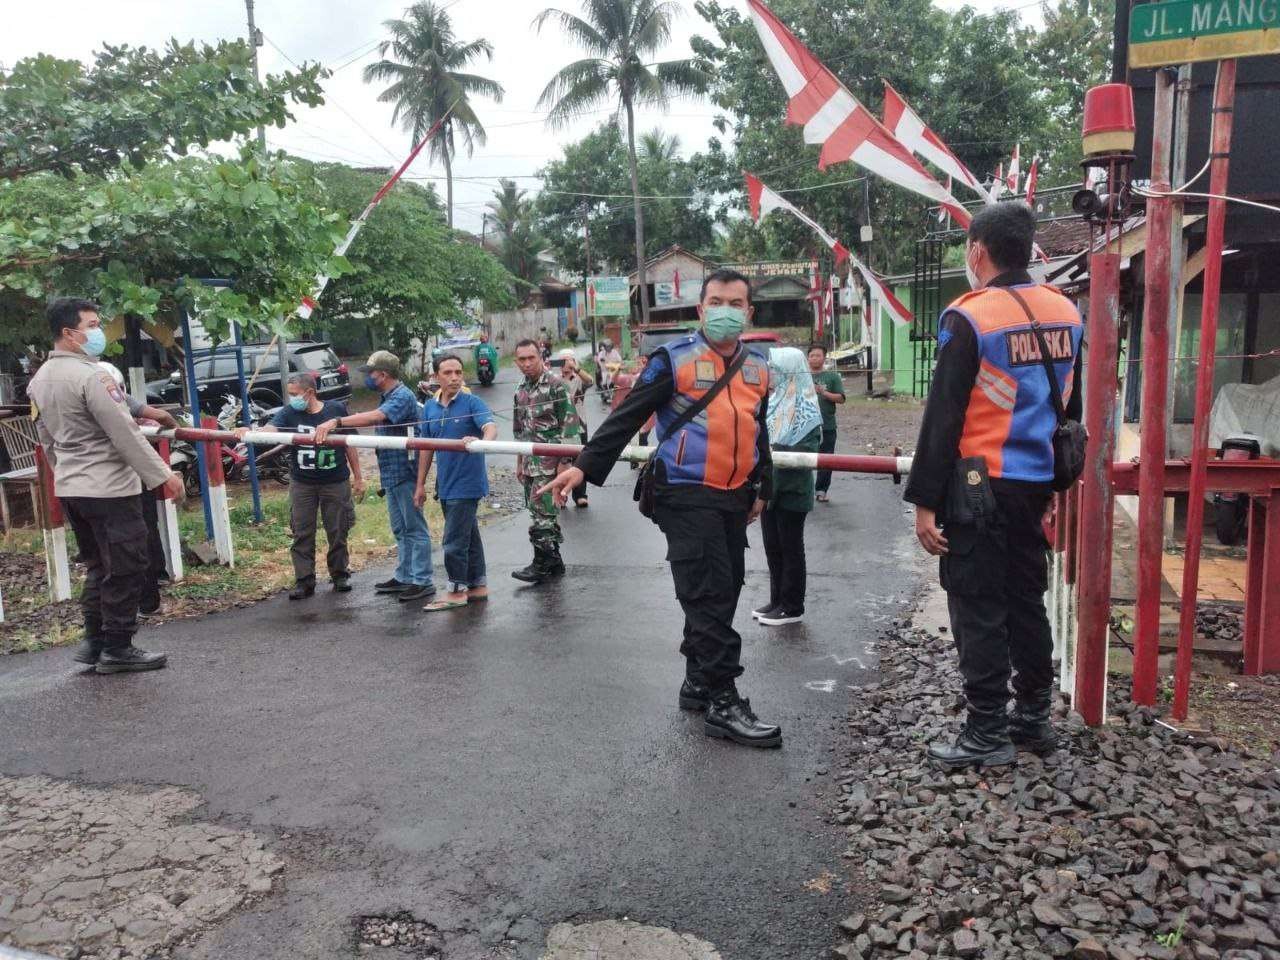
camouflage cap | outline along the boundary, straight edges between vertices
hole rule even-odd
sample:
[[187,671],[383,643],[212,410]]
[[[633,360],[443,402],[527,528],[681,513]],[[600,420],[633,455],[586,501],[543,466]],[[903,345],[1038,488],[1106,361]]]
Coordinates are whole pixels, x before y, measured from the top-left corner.
[[401,364],[399,358],[394,354],[385,350],[379,350],[372,353],[366,363],[358,368],[359,372],[366,373],[377,370],[399,379],[401,372]]

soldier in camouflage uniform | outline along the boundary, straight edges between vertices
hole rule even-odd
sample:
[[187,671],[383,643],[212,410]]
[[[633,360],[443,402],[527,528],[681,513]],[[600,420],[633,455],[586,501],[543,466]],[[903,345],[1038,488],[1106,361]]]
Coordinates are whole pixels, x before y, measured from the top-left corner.
[[[577,415],[563,382],[549,373],[537,344],[529,339],[517,344],[515,360],[524,377],[514,396],[513,431],[516,441],[543,443],[564,443],[566,429],[577,423]],[[559,550],[563,538],[558,521],[558,509],[549,493],[535,497],[535,492],[554,478],[563,466],[560,459],[531,456],[518,459],[517,475],[524,485],[527,506],[531,517],[529,536],[534,549],[534,559],[530,565],[511,574],[518,580],[535,584],[563,574],[565,569]]]

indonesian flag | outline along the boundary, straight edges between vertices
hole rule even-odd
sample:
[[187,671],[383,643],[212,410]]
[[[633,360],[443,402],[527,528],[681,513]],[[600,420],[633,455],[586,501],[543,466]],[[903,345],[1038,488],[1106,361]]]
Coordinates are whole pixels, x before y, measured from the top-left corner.
[[948,174],[947,193],[951,193],[952,178],[957,179],[987,202],[991,202],[991,196],[972,173],[954,154],[947,146],[920,118],[889,82],[885,80],[884,125],[905,147]]
[[[950,226],[950,213],[943,207],[939,207],[937,218],[939,223],[945,223],[948,230]],[[950,193],[952,189],[952,177],[948,176],[947,189]],[[984,196],[990,196],[983,190]]]
[[1026,194],[1026,201],[1034,210],[1035,197],[1035,193],[1038,177],[1038,155],[1034,155],[1027,177]]
[[1000,162],[993,174],[993,179],[989,194],[995,199],[997,199],[1004,193],[1006,184],[1005,181],[1004,166],[1003,162]]
[[299,307],[297,308],[296,313],[302,320],[308,320],[317,306],[317,301],[310,296],[304,296]]
[[913,315],[893,294],[869,268],[813,220],[757,178],[748,173],[744,173],[748,194],[750,213],[756,223],[761,217],[776,210],[788,212],[815,231],[833,250],[837,265],[846,259],[859,271],[874,297],[890,315],[895,324],[904,325],[914,323]]
[[673,276],[673,297],[676,303],[681,302],[681,296],[680,275],[678,269],[675,269]]
[[1017,194],[1019,191],[1020,169],[1020,144],[1016,144],[1011,160],[1006,185],[1010,194]]
[[968,212],[926,170],[910,151],[838,81],[760,0],[748,0],[753,22],[767,54],[789,97],[786,122],[803,127],[805,143],[821,145],[819,170],[847,159],[894,183],[950,208],[957,221],[967,227],[970,219]]
[[754,222],[759,222],[761,217],[776,210],[785,210],[815,231],[833,251],[837,265],[851,258],[850,252],[837,240],[828,233],[816,222],[754,176],[744,172],[748,195],[750,213]]

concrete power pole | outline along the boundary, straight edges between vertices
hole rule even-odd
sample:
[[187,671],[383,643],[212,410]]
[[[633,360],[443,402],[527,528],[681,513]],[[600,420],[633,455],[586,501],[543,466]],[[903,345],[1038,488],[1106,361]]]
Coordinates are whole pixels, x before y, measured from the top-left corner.
[[[260,84],[260,73],[258,49],[262,44],[262,35],[255,25],[253,0],[245,0],[249,38],[255,84]],[[279,367],[279,392],[281,405],[286,402],[289,371],[286,336],[276,336],[276,344]],[[259,149],[264,155],[267,150],[265,128],[261,123],[257,128],[257,137]],[[247,409],[244,414],[248,414]]]

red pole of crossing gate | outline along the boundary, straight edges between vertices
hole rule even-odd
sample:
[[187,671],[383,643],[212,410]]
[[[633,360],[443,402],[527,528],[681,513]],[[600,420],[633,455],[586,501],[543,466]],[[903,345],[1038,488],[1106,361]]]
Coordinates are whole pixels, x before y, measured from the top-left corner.
[[[1098,725],[1104,721],[1108,630],[1109,632],[1113,503],[1111,474],[1115,448],[1120,256],[1109,241],[1090,257],[1090,286],[1085,411],[1085,425],[1089,435],[1085,471],[1080,489],[1079,572],[1079,634],[1077,648],[1074,706],[1088,725]],[[1119,233],[1117,229],[1114,244],[1119,247]]]
[[[1191,450],[1191,469],[1186,529],[1186,541],[1172,716],[1179,721],[1187,717],[1197,603],[1198,577],[1203,531],[1204,495],[1207,471],[1209,418],[1214,379],[1225,220],[1225,199],[1211,199],[1208,206],[1199,353]],[[1214,94],[1210,157],[1211,161],[1210,194],[1222,197],[1227,193],[1236,67],[1235,59],[1220,60]]]
[[1169,359],[1169,306],[1171,298],[1171,198],[1159,195],[1170,191],[1170,140],[1173,128],[1174,76],[1168,70],[1157,70],[1153,128],[1151,197],[1147,201],[1147,242],[1145,265],[1144,316],[1141,344],[1142,358],[1141,430],[1138,531],[1138,557],[1132,698],[1137,704],[1154,705],[1157,691],[1164,520],[1164,464],[1166,457],[1166,420]]

